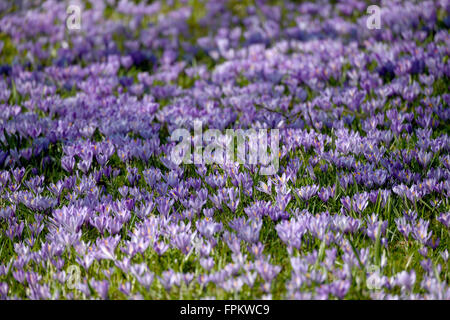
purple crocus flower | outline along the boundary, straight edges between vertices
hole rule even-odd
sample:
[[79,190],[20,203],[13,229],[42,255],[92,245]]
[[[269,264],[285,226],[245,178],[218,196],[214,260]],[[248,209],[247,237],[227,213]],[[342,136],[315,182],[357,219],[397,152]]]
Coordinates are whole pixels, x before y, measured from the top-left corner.
[[306,201],[307,201],[312,198],[316,194],[319,189],[319,186],[315,185],[310,185],[312,186],[306,186],[302,187],[299,189],[297,189],[297,193],[300,198]]
[[274,278],[275,280],[275,278],[281,270],[281,267],[272,265],[266,261],[262,260],[257,260],[255,263],[255,269],[262,278],[266,283],[271,283]]
[[116,257],[114,252],[120,240],[120,236],[116,235],[118,236],[105,238],[103,239],[99,239],[96,244],[97,248],[96,247],[95,258],[99,260],[102,259],[112,260],[116,260]]
[[90,282],[91,287],[98,293],[101,298],[105,300],[108,299],[109,283],[107,280],[100,281],[94,280],[96,279],[91,279]]
[[450,229],[450,212],[445,212],[447,213],[441,213],[437,219],[440,222],[447,228]]
[[394,283],[399,286],[404,290],[411,291],[412,288],[416,280],[416,275],[414,270],[408,273],[406,270],[401,271],[403,272],[398,273],[395,277]]
[[369,195],[367,192],[363,192],[353,197],[352,201],[353,203],[353,209],[357,212],[361,214],[366,208],[368,204]]

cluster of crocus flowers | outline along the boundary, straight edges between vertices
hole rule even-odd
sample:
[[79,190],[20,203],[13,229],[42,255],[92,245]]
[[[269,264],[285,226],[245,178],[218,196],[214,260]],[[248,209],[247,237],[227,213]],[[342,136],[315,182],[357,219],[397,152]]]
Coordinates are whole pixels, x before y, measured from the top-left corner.
[[[25,0],[22,7],[1,3],[0,72],[0,299],[163,299],[194,298],[291,299],[450,299],[448,264],[450,237],[450,159],[448,79],[450,75],[448,21],[449,3],[428,1],[413,4],[407,1],[383,1],[381,29],[367,29],[366,1],[273,2],[261,0],[241,7],[216,1],[158,1],[148,4],[122,0],[114,7],[114,1],[92,0],[82,11],[80,30],[65,30],[66,6],[62,2],[50,0],[38,5]],[[177,143],[169,138],[176,129],[192,130],[197,122],[212,130],[279,130],[278,169],[271,175],[261,174],[261,163],[175,163],[169,158]],[[194,147],[206,145],[194,135],[191,142]]]

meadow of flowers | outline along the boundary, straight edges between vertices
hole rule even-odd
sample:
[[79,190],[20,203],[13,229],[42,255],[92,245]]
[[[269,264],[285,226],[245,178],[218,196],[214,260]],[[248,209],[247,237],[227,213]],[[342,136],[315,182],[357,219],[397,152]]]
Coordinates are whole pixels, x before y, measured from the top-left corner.
[[[449,1],[379,1],[381,28],[367,28],[369,1],[353,0],[332,1],[194,0],[152,1],[110,0],[68,1],[0,0],[0,299],[449,299],[450,193]],[[260,164],[234,163],[174,163],[169,156],[177,142],[170,139],[173,131],[183,127],[192,132],[194,121],[201,120],[203,128],[279,130],[279,169],[272,175],[260,175]],[[72,4],[80,8],[79,28],[69,28],[72,16],[67,7]]]

